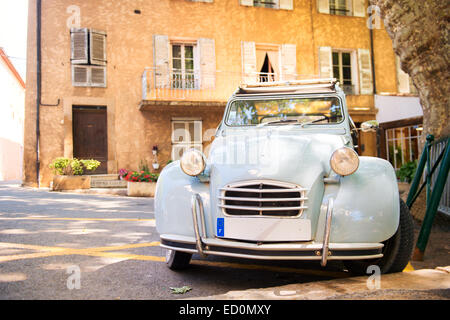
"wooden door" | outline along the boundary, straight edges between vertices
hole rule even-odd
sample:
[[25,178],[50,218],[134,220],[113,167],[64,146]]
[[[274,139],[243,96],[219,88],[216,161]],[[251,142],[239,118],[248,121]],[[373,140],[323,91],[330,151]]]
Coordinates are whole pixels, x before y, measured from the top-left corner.
[[107,152],[107,116],[106,107],[74,106],[73,109],[73,157],[80,159],[94,159],[100,161],[101,165],[95,170],[94,174],[100,174],[107,173]]

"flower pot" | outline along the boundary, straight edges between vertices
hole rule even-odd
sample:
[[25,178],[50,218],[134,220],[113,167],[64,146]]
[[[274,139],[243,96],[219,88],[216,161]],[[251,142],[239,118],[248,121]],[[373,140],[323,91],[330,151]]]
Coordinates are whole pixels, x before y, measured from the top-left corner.
[[91,180],[90,176],[83,176],[85,175],[77,176],[72,176],[56,175],[53,177],[52,190],[54,191],[71,190],[84,189],[88,189],[90,188]]
[[156,182],[132,182],[128,181],[127,184],[127,194],[128,196],[137,197],[154,197],[156,188]]
[[157,150],[152,150],[152,154],[155,155],[157,155],[158,150],[157,152]]
[[152,165],[155,170],[159,169],[159,164],[157,163],[153,163]]

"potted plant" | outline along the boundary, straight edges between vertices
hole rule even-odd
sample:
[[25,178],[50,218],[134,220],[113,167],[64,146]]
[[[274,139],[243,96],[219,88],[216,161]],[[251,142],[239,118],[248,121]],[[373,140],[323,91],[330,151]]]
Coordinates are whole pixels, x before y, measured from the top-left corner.
[[90,189],[90,177],[82,174],[86,171],[84,170],[92,172],[96,170],[100,164],[98,160],[89,159],[65,158],[61,157],[53,160],[49,167],[54,171],[54,175],[51,187],[53,191],[69,190],[84,189]]
[[146,171],[139,171],[141,172],[133,171],[128,171],[124,178],[127,182],[127,196],[144,197],[154,197],[156,188],[156,183],[160,174],[151,173]]

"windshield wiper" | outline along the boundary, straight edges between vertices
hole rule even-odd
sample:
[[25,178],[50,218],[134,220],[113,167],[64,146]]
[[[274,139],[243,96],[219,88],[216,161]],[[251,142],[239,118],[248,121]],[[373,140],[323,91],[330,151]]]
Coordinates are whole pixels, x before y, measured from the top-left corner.
[[262,127],[270,124],[283,123],[298,122],[298,120],[296,119],[278,119],[280,120],[276,120],[263,123],[258,124],[257,127]]

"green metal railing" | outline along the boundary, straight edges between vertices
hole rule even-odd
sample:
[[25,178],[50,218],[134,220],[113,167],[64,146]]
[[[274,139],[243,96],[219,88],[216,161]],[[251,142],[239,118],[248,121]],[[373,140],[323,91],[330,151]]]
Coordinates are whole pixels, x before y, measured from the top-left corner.
[[[434,141],[434,135],[428,135],[426,139],[426,143],[419,161],[416,173],[412,182],[406,203],[410,209],[417,198],[426,186],[426,210],[425,215],[418,238],[413,257],[413,260],[423,260],[424,254],[431,230],[433,222],[439,206],[443,192],[447,182],[450,164],[450,136]],[[420,185],[425,168],[426,166],[426,172],[425,181]],[[436,159],[435,152],[438,148],[440,151]],[[432,176],[438,168],[437,176]]]

